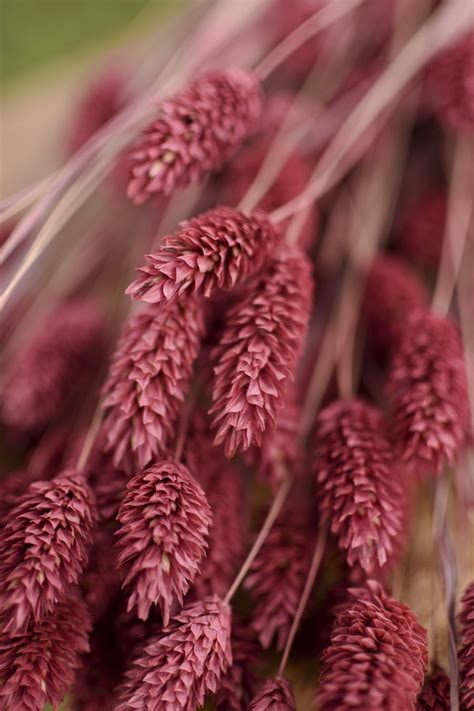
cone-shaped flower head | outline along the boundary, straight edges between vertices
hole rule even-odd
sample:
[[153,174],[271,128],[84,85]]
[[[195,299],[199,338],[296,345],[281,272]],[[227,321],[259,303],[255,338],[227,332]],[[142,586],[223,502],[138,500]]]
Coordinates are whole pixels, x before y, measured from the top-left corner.
[[94,374],[104,343],[103,319],[95,307],[89,303],[78,301],[64,304],[53,310],[42,323],[31,339],[15,359],[6,375],[6,382],[2,398],[2,419],[6,426],[19,433],[29,436],[37,436],[50,424],[58,420],[74,402],[75,397]]
[[470,132],[474,131],[474,32],[472,31],[439,54],[431,64],[428,71],[428,87],[431,93],[434,106],[445,123],[454,128]]
[[367,588],[350,590],[349,601],[341,606],[334,623],[330,644],[323,654],[323,667],[317,697],[318,707],[323,711],[351,711],[357,708],[366,711],[414,711],[416,707],[416,697],[422,686],[427,660],[426,633],[408,607],[387,595],[375,581],[368,581]]
[[209,297],[218,289],[229,289],[260,269],[280,239],[279,233],[262,211],[247,215],[231,207],[220,206],[182,222],[177,234],[164,237],[157,253],[145,256],[147,262],[139,271],[139,276],[126,291],[135,299],[153,303],[168,302],[176,298],[184,298],[196,295]]
[[174,460],[166,460],[152,466],[130,480],[118,516],[120,527],[118,532],[120,549],[118,563],[124,574],[124,585],[129,591],[128,609],[137,608],[139,618],[147,619],[152,605],[159,604],[162,612],[164,626],[168,624],[172,602],[176,599],[182,604],[183,596],[198,573],[208,546],[207,541],[212,515],[204,492],[185,466]]
[[142,469],[151,462],[165,455],[181,405],[188,389],[194,362],[198,352],[203,330],[202,310],[198,302],[191,300],[185,304],[175,303],[165,312],[158,306],[151,306],[131,317],[125,327],[111,362],[109,377],[104,387],[105,428],[107,435],[106,448],[114,452],[115,465],[131,472]]
[[462,598],[461,603],[460,621],[461,629],[461,648],[459,654],[460,684],[460,699],[462,711],[469,711],[474,708],[474,581],[467,588]]
[[254,697],[249,706],[249,711],[295,711],[296,707],[294,697],[288,681],[280,676],[276,678],[267,680],[259,693]]
[[253,444],[259,445],[266,427],[274,426],[277,412],[283,404],[283,394],[290,380],[294,377],[297,361],[301,352],[309,318],[313,289],[310,263],[301,250],[283,245],[277,250],[263,275],[251,285],[245,295],[228,311],[226,324],[219,342],[214,351],[215,375],[213,386],[213,426],[217,431],[215,443],[224,445],[227,456],[231,456],[238,450],[246,450]]
[[394,439],[403,461],[421,479],[429,473],[438,474],[446,463],[453,464],[465,440],[469,425],[469,411],[466,372],[462,346],[458,330],[452,322],[423,310],[413,313],[408,319],[401,339],[392,359],[388,388],[392,406],[393,428]]
[[128,187],[128,195],[137,205],[145,202],[150,196],[170,195],[176,190],[200,179],[208,172],[218,170],[251,131],[260,114],[262,106],[262,95],[258,79],[252,74],[237,69],[209,73],[200,77],[175,97],[160,103],[157,118],[145,129],[130,153],[131,176]]
[[42,481],[31,484],[27,492],[10,512],[3,530],[0,548],[0,616],[2,620],[4,633],[24,632],[30,620],[40,622],[45,615],[53,611],[58,602],[65,600],[69,586],[77,581],[87,562],[95,515],[92,492],[82,477],[73,470],[67,470],[50,481]]
[[450,690],[450,680],[446,673],[439,667],[435,667],[426,678],[422,689],[417,699],[416,711],[451,711]]
[[331,532],[336,536],[340,549],[346,552],[348,564],[352,566],[358,564],[367,572],[373,572],[378,566],[382,567],[393,557],[397,547],[396,543],[402,532],[404,511],[404,493],[402,482],[398,480],[382,414],[375,408],[360,400],[336,401],[321,411],[317,421],[315,436],[315,455],[314,468],[317,481],[317,491],[319,507],[322,518],[330,522]]
[[250,591],[256,603],[252,616],[252,625],[258,634],[263,647],[268,648],[276,634],[278,649],[282,649],[286,641],[304,586],[310,563],[311,551],[308,545],[309,535],[309,527],[291,511],[286,510],[273,527],[253,564],[245,581],[245,587]]
[[398,342],[405,328],[407,316],[415,309],[422,308],[427,304],[427,294],[422,283],[404,260],[391,256],[380,256],[375,259],[368,274],[363,308],[367,323],[367,336],[369,341],[375,348],[383,353],[390,352]]
[[213,693],[217,690],[220,679],[232,663],[231,644],[231,608],[216,596],[211,596],[186,606],[179,615],[173,619],[168,629],[163,633],[158,633],[150,637],[126,674],[127,679],[116,711],[144,710],[151,711],[194,711],[203,704],[207,693]]
[[86,607],[80,599],[74,595],[69,599],[58,604],[54,612],[46,615],[41,622],[33,623],[23,634],[11,636],[3,631],[0,637],[0,707],[6,711],[42,711],[48,702],[57,708],[73,681],[75,672],[80,663],[80,655],[88,651],[88,637],[91,625]]

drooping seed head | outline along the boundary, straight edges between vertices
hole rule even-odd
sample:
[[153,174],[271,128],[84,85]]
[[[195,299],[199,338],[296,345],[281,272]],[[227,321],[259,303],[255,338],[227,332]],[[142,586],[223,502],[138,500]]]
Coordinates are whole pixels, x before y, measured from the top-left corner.
[[249,711],[295,711],[296,707],[293,693],[288,681],[282,677],[277,677],[273,679],[267,679],[260,692],[254,697],[249,706]]
[[183,598],[199,571],[208,546],[208,534],[212,519],[212,514],[203,491],[184,465],[172,460],[166,460],[152,466],[130,480],[118,514],[120,525],[118,533],[120,550],[117,562],[124,575],[123,585],[128,590],[129,598],[128,609],[136,608],[139,619],[147,619],[152,606],[158,603],[161,608],[164,626],[168,624],[171,606],[175,599],[182,604]]

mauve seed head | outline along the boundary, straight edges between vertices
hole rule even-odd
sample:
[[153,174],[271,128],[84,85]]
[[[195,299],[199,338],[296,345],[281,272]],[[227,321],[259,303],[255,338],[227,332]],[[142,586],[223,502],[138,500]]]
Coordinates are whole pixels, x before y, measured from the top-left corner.
[[367,324],[367,336],[371,345],[384,354],[390,353],[397,344],[404,331],[407,317],[413,310],[425,307],[427,303],[427,293],[422,283],[406,262],[402,259],[397,257],[384,255],[376,258],[372,264],[367,277],[363,309]]
[[409,315],[391,363],[388,385],[392,414],[392,431],[396,449],[406,467],[418,478],[424,478],[428,473],[439,474],[444,465],[454,463],[466,440],[470,420],[467,390],[467,378],[462,344],[457,327],[449,320],[435,315],[426,310],[418,310]]
[[210,72],[200,77],[173,98],[161,102],[158,108],[157,117],[143,132],[130,153],[130,178],[127,194],[137,205],[143,203],[151,196],[171,195],[176,190],[200,179],[208,172],[217,171],[252,130],[262,110],[262,94],[258,80],[253,74],[237,69],[221,72]]
[[219,206],[183,222],[178,233],[163,238],[157,253],[146,256],[147,263],[139,269],[139,276],[126,291],[133,299],[154,303],[169,303],[178,298],[188,298],[196,295],[210,297],[219,289],[231,289],[261,268],[281,238],[278,231],[262,211],[247,215],[231,207]]
[[276,250],[267,268],[240,299],[229,309],[221,338],[213,353],[214,364],[213,406],[210,412],[213,416],[213,427],[216,431],[215,445],[223,444],[228,458],[238,450],[246,451],[251,445],[260,446],[264,430],[275,425],[277,412],[283,405],[283,395],[290,381],[294,379],[297,362],[302,349],[310,314],[313,288],[310,262],[299,248],[283,245]]
[[257,663],[260,649],[254,632],[241,622],[233,620],[231,638],[232,656],[232,664],[225,674],[221,677],[215,699],[216,711],[246,711],[249,701],[253,697],[256,685],[256,677],[255,670]]
[[450,680],[446,673],[440,668],[435,666],[426,678],[422,689],[417,699],[416,707],[416,711],[451,711],[450,690]]
[[147,619],[152,605],[159,604],[162,612],[164,626],[168,624],[171,607],[174,600],[178,600],[182,605],[183,598],[199,571],[208,547],[208,537],[212,514],[204,492],[185,466],[174,460],[165,460],[147,469],[130,480],[118,514],[120,526],[117,536],[119,548],[118,564],[124,575],[123,585],[129,592],[128,610],[136,607],[139,619]]
[[474,581],[467,588],[464,593],[461,602],[461,609],[459,617],[461,632],[461,647],[459,653],[460,687],[461,711],[468,711],[474,708]]
[[164,312],[158,305],[152,305],[131,316],[126,324],[111,362],[109,376],[104,387],[105,431],[107,436],[106,449],[113,452],[115,466],[131,473],[166,455],[169,443],[175,432],[174,426],[188,389],[194,363],[198,353],[204,326],[201,304],[197,301],[191,299],[185,304],[175,303]]
[[231,608],[216,596],[210,596],[187,606],[173,619],[165,632],[159,632],[149,637],[127,673],[117,711],[143,710],[158,711],[165,709],[177,711],[194,711],[203,704],[206,695],[217,691],[220,680],[232,663],[231,639]]
[[401,711],[415,711],[416,697],[421,688],[427,663],[426,633],[408,607],[387,595],[378,583],[368,580],[366,588],[349,589],[349,600],[341,605],[335,619],[329,647],[323,652],[323,666],[317,696],[318,707],[323,711],[352,711],[355,707],[366,711]]
[[267,680],[259,693],[254,698],[248,707],[249,711],[295,711],[296,707],[294,697],[288,681],[281,676],[276,678]]
[[31,619],[37,624],[48,614],[53,612],[57,604],[65,599],[70,585],[77,582],[87,563],[95,517],[95,511],[92,491],[79,473],[73,470],[67,470],[50,481],[41,481],[33,483],[8,515],[4,526],[0,548],[0,614],[5,634],[24,633]]
[[269,648],[275,636],[277,637],[277,649],[282,650],[285,643],[299,603],[309,568],[311,552],[307,542],[310,538],[311,530],[306,521],[295,515],[294,511],[286,509],[273,527],[255,560],[245,581],[245,586],[250,592],[256,604],[252,614],[252,626],[258,634],[260,642],[265,649]]
[[429,66],[427,74],[427,82],[435,110],[446,124],[454,129],[472,133],[474,126],[474,32],[471,31],[437,56]]
[[52,310],[42,322],[31,338],[11,364],[7,373],[2,400],[1,416],[4,424],[15,433],[27,438],[36,437],[42,433],[46,427],[65,418],[83,388],[91,382],[97,367],[97,362],[104,350],[104,325],[102,316],[94,304],[79,300],[65,303]]
[[91,624],[86,606],[74,591],[70,591],[69,598],[57,605],[53,613],[47,613],[40,622],[33,623],[21,634],[10,635],[3,630],[0,636],[0,705],[4,710],[27,711],[42,711],[49,702],[56,709],[73,681],[75,672],[80,664],[80,655],[88,651],[88,640]]
[[375,408],[360,400],[338,400],[321,411],[316,422],[314,468],[317,484],[317,496],[321,517],[329,522],[331,532],[336,536],[340,549],[346,552],[348,562],[350,566],[358,565],[368,574],[392,561],[397,551],[397,542],[403,531],[405,494],[403,484],[397,477],[399,473],[396,469],[382,414]]
[[397,244],[405,256],[417,266],[433,271],[437,269],[442,252],[448,201],[446,190],[436,190],[425,194],[413,201],[402,218],[400,226],[397,231]]

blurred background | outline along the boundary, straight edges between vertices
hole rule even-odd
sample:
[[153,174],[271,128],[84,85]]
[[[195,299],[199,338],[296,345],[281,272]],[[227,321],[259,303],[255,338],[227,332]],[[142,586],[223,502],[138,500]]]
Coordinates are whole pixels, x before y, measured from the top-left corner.
[[150,33],[155,32],[190,4],[188,0],[37,0],[0,0],[0,81],[1,103],[0,146],[2,158],[0,193],[3,197],[46,174],[58,164],[62,157],[57,155],[60,133],[74,102],[102,62],[124,60],[131,54],[138,57],[146,55]]

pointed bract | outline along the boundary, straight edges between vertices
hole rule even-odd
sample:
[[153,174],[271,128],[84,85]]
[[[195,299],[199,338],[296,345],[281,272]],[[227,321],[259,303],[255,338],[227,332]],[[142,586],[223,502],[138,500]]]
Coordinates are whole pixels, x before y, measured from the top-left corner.
[[461,647],[459,653],[460,693],[461,711],[469,711],[474,708],[474,581],[467,588],[464,593],[461,601],[460,622],[461,631],[460,629]]
[[450,690],[450,680],[446,673],[440,668],[436,666],[426,678],[422,689],[417,699],[416,711],[451,711]]

